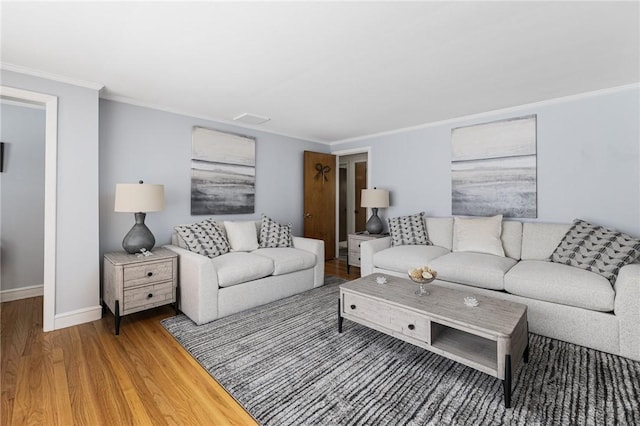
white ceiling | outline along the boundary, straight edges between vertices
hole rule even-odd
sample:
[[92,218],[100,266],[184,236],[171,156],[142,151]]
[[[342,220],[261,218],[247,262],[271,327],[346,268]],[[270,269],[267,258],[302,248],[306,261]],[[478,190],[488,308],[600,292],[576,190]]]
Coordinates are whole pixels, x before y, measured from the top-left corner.
[[316,141],[332,142],[580,93],[640,82],[640,14],[638,2],[287,2],[239,2],[13,3],[1,2],[1,61],[7,70],[18,67],[105,85],[101,96],[224,121],[246,112],[272,118],[256,128]]

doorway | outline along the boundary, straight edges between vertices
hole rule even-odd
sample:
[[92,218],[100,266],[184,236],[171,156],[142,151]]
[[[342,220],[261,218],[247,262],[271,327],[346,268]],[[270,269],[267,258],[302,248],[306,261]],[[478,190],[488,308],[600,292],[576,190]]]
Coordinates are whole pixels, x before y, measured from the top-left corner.
[[56,218],[57,196],[57,148],[58,98],[54,96],[0,85],[0,99],[17,102],[45,106],[45,138],[44,209],[44,235],[43,302],[43,331],[52,331],[55,327],[55,299],[56,277]]
[[361,152],[339,154],[337,158],[340,170],[338,194],[339,194],[337,202],[338,208],[337,233],[338,237],[338,248],[339,258],[346,260],[347,254],[347,242],[348,234],[364,231],[366,225],[367,209],[360,207],[361,190],[368,188],[369,164],[369,156],[368,151]]

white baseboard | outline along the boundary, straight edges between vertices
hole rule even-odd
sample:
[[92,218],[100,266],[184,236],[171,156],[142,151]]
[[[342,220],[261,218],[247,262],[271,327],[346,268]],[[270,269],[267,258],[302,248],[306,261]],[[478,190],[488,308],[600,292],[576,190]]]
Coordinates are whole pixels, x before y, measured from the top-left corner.
[[101,319],[102,315],[102,308],[100,305],[81,309],[78,310],[55,315],[54,329],[59,329],[90,322]]
[[2,290],[0,292],[0,302],[6,302],[28,298],[33,297],[42,296],[44,287],[43,285],[38,285],[34,286],[22,287],[21,288]]

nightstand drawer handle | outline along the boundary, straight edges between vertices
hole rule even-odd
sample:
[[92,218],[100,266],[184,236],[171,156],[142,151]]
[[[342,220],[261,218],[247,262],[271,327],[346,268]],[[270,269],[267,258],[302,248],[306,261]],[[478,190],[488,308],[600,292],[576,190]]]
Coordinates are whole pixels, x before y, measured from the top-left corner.
[[415,329],[415,325],[413,324],[409,324],[408,326],[409,330],[413,330]]
[[153,296],[152,292],[151,294],[150,292],[147,297],[150,298],[154,297]]
[[153,272],[148,272],[147,275],[149,277],[151,277],[153,274]]
[[354,310],[356,309],[356,305],[352,304],[351,306],[350,304],[350,308],[353,310]]

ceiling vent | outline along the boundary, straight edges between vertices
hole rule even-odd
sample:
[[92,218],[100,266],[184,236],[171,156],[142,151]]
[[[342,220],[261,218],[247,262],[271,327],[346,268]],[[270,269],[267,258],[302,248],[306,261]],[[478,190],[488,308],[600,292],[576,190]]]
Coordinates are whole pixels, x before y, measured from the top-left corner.
[[248,113],[244,113],[232,119],[235,121],[241,122],[247,124],[257,125],[262,124],[268,121],[270,121],[270,118],[257,115]]

